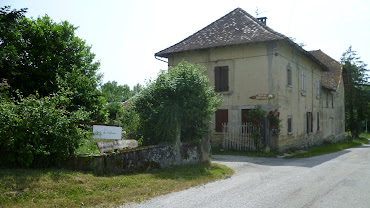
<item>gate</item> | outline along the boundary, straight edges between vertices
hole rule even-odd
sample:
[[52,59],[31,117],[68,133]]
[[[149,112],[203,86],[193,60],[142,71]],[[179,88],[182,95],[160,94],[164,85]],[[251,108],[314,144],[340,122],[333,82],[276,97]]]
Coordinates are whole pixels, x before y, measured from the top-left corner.
[[248,151],[263,151],[266,147],[270,147],[270,140],[269,123],[267,119],[263,120],[265,121],[257,125],[250,122],[241,124],[239,123],[224,123],[222,128],[223,136],[223,145],[224,149],[230,149]]

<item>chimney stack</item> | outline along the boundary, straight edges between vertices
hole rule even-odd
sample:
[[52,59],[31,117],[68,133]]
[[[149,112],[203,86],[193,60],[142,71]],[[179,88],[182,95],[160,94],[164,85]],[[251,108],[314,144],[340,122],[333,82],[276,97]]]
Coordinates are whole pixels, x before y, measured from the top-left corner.
[[260,20],[259,21],[266,25],[267,17],[261,17],[256,19]]

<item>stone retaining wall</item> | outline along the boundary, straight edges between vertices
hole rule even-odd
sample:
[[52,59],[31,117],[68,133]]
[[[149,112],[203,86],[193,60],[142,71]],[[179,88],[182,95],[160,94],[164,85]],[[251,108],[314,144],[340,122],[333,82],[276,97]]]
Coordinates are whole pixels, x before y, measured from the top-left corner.
[[137,148],[116,153],[112,153],[95,155],[82,155],[71,158],[66,162],[65,166],[70,169],[93,172],[93,173],[98,175],[111,174],[115,175],[119,174],[163,168],[176,165],[188,164],[192,164],[202,162],[208,162],[210,153],[208,137],[204,137],[199,143],[183,144],[182,143],[180,152],[181,156],[181,164],[176,163],[176,150],[174,145],[157,145]]

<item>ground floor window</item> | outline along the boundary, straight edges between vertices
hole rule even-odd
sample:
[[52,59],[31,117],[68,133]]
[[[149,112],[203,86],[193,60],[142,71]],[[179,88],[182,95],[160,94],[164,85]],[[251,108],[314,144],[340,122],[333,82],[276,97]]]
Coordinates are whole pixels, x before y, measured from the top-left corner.
[[249,114],[250,109],[242,109],[241,112],[241,118],[242,124],[244,124],[248,122],[249,122],[247,118],[248,112]]
[[312,112],[307,112],[306,121],[307,119],[307,134],[311,133],[312,131],[313,133],[313,116]]
[[320,114],[321,113],[317,112],[317,131],[321,130],[320,129],[320,120],[319,122],[320,118]]
[[288,135],[289,135],[293,134],[292,123],[292,117],[288,117],[288,121],[287,119],[288,125]]
[[228,110],[226,109],[219,109],[216,111],[215,126],[215,131],[218,132],[222,132],[222,124],[227,123],[228,123]]

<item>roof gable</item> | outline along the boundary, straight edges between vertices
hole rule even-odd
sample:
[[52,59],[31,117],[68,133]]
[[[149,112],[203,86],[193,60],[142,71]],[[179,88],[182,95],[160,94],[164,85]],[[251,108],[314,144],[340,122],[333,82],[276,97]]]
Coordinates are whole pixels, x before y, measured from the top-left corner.
[[322,63],[315,57],[287,37],[273,30],[269,27],[240,8],[236,8],[236,9],[227,14],[204,28],[178,43],[155,54],[155,56],[168,58],[171,54],[188,51],[218,47],[242,44],[264,42],[278,40],[283,40],[288,44],[292,46],[305,55],[320,66],[323,71],[328,71],[327,66]]
[[320,50],[316,50],[314,51],[310,51],[311,54],[328,68],[329,70],[323,72],[322,85],[322,86],[326,88],[334,91],[338,90],[342,73],[343,69],[342,65],[337,61],[332,58]]
[[168,57],[169,54],[174,53],[200,49],[210,48],[231,45],[277,40],[288,39],[287,37],[273,30],[240,8],[237,8],[204,28],[178,43],[155,54],[157,56],[164,57]]

